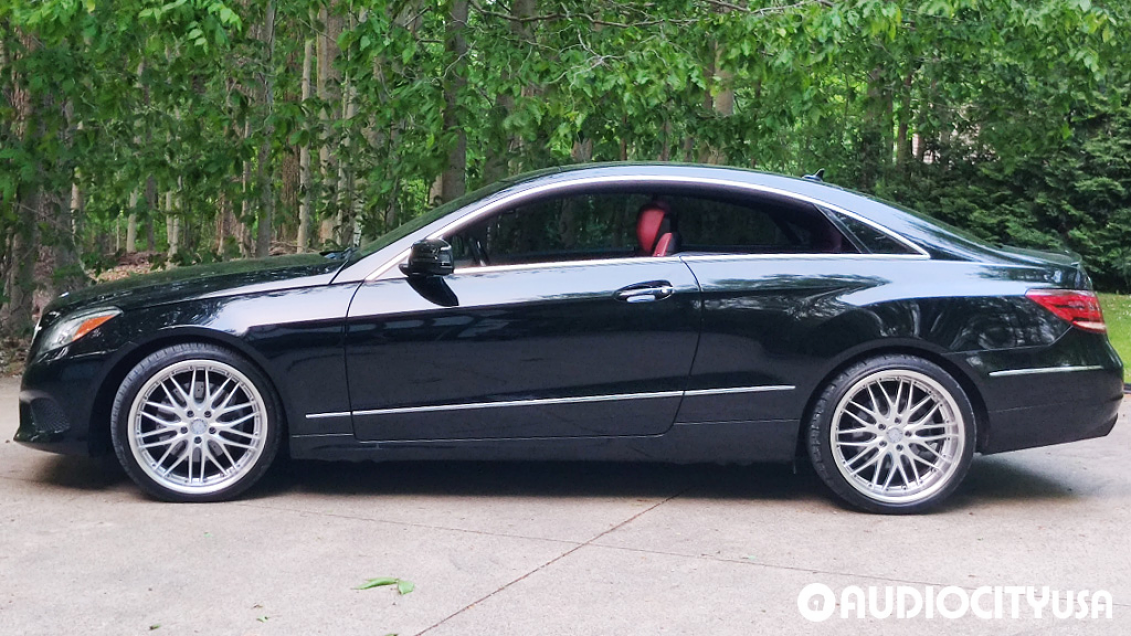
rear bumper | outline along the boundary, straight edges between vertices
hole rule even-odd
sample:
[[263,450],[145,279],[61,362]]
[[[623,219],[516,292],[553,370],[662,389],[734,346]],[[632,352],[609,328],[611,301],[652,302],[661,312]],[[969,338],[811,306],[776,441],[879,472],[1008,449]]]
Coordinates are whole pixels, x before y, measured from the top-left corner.
[[980,451],[987,454],[1065,443],[1104,436],[1114,428],[1123,399],[1122,374],[1120,370],[1098,369],[1094,370],[1013,377],[990,382],[1000,384],[994,390],[1034,396],[1033,401],[1024,406],[988,412],[988,430],[982,440]]

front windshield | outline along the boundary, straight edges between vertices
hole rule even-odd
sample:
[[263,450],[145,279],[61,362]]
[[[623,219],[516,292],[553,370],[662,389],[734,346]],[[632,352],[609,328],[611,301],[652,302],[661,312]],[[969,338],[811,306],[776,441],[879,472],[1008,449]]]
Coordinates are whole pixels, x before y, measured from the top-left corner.
[[358,256],[363,257],[372,254],[447,215],[475,201],[486,197],[510,185],[510,182],[503,181],[484,187],[442,204],[428,212],[410,220],[366,244],[358,252]]

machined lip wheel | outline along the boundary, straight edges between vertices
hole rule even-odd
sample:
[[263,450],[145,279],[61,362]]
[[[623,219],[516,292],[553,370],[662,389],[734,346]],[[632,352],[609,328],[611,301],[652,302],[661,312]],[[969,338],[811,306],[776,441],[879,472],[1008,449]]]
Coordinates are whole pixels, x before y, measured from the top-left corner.
[[133,456],[144,473],[166,489],[185,494],[210,494],[231,486],[250,471],[262,453],[267,442],[267,410],[264,398],[249,378],[231,365],[215,360],[184,360],[168,366],[152,377],[143,385],[132,402],[127,425],[128,443]]
[[837,469],[851,487],[869,499],[888,504],[912,504],[929,499],[949,484],[959,470],[967,441],[964,417],[953,395],[937,381],[922,373],[904,369],[877,371],[854,383],[836,405],[829,431],[830,446]]

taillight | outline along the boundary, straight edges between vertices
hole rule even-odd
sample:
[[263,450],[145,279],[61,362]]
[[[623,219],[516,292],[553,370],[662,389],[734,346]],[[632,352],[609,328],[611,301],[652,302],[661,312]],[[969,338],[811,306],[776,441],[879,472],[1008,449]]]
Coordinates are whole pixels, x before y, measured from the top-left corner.
[[1103,333],[1107,331],[1098,298],[1095,293],[1089,291],[1060,289],[1032,289],[1027,292],[1026,297],[1040,305],[1074,326],[1089,332]]

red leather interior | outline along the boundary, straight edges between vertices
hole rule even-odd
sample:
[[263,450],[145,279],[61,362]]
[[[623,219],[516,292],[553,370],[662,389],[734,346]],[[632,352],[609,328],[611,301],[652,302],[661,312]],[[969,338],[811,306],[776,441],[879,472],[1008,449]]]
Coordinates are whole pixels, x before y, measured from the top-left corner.
[[654,254],[661,227],[668,212],[657,206],[646,206],[639,211],[636,228],[639,250],[641,254]]
[[652,256],[657,257],[665,256],[669,255],[669,251],[674,247],[674,233],[669,232],[662,235],[657,242],[652,254]]

